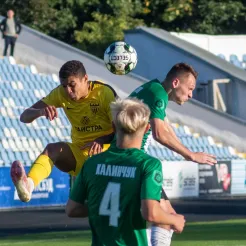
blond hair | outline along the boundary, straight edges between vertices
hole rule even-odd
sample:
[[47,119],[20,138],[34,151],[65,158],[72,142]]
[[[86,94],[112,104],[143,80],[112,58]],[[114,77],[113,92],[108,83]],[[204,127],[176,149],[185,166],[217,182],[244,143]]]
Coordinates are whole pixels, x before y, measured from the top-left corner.
[[110,105],[113,118],[113,121],[116,128],[116,131],[120,131],[126,134],[134,134],[138,132],[139,130],[144,128],[148,124],[150,113],[148,106],[141,101],[135,98],[129,98],[125,99],[118,99]]

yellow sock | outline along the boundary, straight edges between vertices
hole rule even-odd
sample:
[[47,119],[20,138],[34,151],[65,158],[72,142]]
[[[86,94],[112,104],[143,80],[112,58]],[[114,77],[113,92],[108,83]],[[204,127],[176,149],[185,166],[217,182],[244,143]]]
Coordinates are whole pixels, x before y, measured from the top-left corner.
[[28,178],[29,177],[33,180],[35,187],[44,179],[48,177],[49,176],[54,165],[53,161],[47,156],[42,154],[35,160],[28,174]]

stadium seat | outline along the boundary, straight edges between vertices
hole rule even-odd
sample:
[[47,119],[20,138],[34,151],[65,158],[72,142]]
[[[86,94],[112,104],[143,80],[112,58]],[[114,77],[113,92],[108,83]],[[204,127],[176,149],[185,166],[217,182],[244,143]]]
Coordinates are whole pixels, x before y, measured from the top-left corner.
[[242,59],[243,62],[246,63],[246,54],[243,54]]
[[236,56],[238,55],[232,54],[231,53],[229,60],[230,58],[230,62],[235,61],[239,61],[238,57]]
[[242,63],[240,61],[236,60],[232,60],[231,63],[236,66],[240,68],[243,68]]
[[222,59],[226,60],[226,59],[225,55],[221,54],[216,55]]
[[6,163],[8,166],[9,161],[9,157],[7,151],[6,150],[2,150],[1,148],[0,153],[0,159],[5,167]]

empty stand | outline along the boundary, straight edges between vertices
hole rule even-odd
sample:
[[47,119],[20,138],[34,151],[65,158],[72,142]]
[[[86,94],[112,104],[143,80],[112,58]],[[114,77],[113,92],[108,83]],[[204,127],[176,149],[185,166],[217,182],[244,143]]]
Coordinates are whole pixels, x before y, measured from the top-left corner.
[[34,66],[26,67],[15,64],[14,58],[6,58],[0,59],[0,99],[0,145],[1,149],[0,158],[0,165],[8,166],[15,160],[21,160],[26,165],[31,165],[32,163],[48,143],[59,141],[70,141],[70,125],[63,111],[58,109],[59,111],[59,118],[51,122],[47,121],[44,117],[38,119],[30,124],[21,123],[19,119],[21,113],[27,108],[46,95],[59,84],[56,76],[50,75],[45,75],[37,74]]

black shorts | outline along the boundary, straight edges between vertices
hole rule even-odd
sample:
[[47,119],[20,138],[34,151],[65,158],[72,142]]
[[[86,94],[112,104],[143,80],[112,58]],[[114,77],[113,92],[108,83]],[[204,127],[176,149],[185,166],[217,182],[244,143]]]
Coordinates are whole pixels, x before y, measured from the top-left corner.
[[169,200],[163,188],[162,187],[161,198],[161,199],[168,200]]

